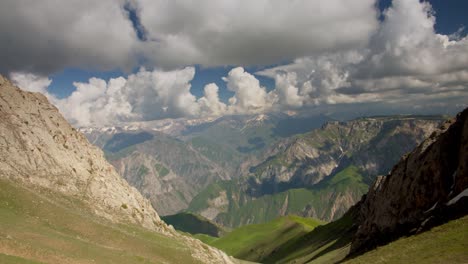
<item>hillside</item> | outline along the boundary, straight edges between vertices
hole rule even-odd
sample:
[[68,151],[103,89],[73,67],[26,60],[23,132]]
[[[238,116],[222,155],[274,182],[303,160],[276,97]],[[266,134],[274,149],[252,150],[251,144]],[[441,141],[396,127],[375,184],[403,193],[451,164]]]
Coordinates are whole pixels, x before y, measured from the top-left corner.
[[224,251],[228,254],[240,259],[258,262],[263,262],[264,258],[277,250],[282,244],[289,243],[291,239],[303,236],[318,226],[323,222],[314,219],[304,218],[292,215],[278,218],[270,222],[262,224],[247,225],[239,228],[231,232],[220,238],[214,238],[207,241],[207,237],[199,236],[199,238],[207,242],[207,243]]
[[177,230],[189,233],[194,235],[199,234],[204,234],[213,237],[219,237],[225,234],[226,232],[224,229],[214,223],[203,217],[195,214],[182,212],[174,215],[165,216],[161,217],[163,221],[169,225],[171,225]]
[[347,122],[329,122],[321,128],[302,135],[296,136],[274,154],[250,169],[250,173],[239,179],[214,183],[203,190],[192,200],[188,210],[202,215],[222,225],[234,227],[252,223],[262,223],[273,219],[280,215],[297,214],[329,221],[340,217],[366,192],[376,175],[386,174],[402,155],[408,152],[439,126],[443,121],[443,117],[429,116],[394,116],[392,117],[383,117],[363,118]]
[[[41,94],[22,91],[0,76],[0,175],[3,190],[1,194],[2,212],[5,216],[0,218],[2,232],[0,253],[7,255],[16,255],[30,260],[51,258],[48,262],[63,263],[61,257],[74,263],[76,259],[87,258],[86,252],[100,251],[101,245],[108,249],[109,258],[118,258],[119,254],[132,255],[126,250],[127,236],[141,236],[134,241],[136,245],[148,244],[156,249],[151,255],[155,263],[168,258],[165,254],[172,251],[163,248],[174,244],[173,252],[180,248],[190,248],[187,254],[181,253],[184,259],[196,262],[230,263],[231,261],[220,251],[205,245],[194,239],[180,235],[162,222],[150,203],[134,188],[118,175],[114,168],[105,159],[102,151],[88,142],[84,136],[69,125],[54,106]],[[105,242],[101,240],[107,237],[111,241]],[[142,250],[152,250],[142,246]],[[147,253],[141,252],[144,258]]]

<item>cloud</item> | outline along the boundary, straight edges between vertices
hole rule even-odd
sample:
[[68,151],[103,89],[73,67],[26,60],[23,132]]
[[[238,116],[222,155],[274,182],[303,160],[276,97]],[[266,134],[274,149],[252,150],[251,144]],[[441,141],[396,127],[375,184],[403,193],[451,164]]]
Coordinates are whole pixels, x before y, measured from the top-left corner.
[[220,88],[216,84],[210,83],[204,87],[204,96],[198,99],[197,101],[199,105],[200,109],[200,116],[204,117],[205,116],[221,116],[227,112],[227,108],[226,104],[220,101],[218,92]]
[[300,0],[293,1],[271,0],[252,1],[244,0],[232,1],[228,0],[214,1],[207,0],[193,1],[135,0],[134,4],[140,12],[141,21],[154,45],[148,46],[147,53],[155,56],[147,56],[160,65],[202,64],[206,66],[231,65],[254,65],[269,64],[322,52],[354,48],[366,45],[370,35],[377,28],[378,24],[374,0],[366,0],[355,2],[343,0],[316,1]]
[[127,80],[121,77],[120,78],[112,79],[108,82],[104,80],[96,78],[91,78],[88,83],[74,83],[76,89],[70,96],[65,99],[54,101],[61,112],[69,121],[78,126],[103,125],[109,125],[113,123],[117,123],[134,118],[138,118],[137,114],[132,112],[132,105],[128,102],[126,94],[122,90],[127,85]]
[[275,85],[276,89],[273,92],[279,96],[279,103],[283,106],[317,106],[323,104],[333,104],[342,102],[339,98],[345,98],[336,95],[337,89],[349,86],[349,67],[357,63],[362,60],[362,55],[354,51],[349,52],[342,52],[317,56],[296,59],[293,63],[263,70],[256,73],[257,74],[275,79]]
[[[18,57],[18,64],[12,63],[10,68],[23,71],[10,75],[19,85],[27,89],[46,93],[50,80],[24,70],[44,72],[68,65],[96,64],[101,67],[134,65],[136,59],[143,59],[151,65],[165,66],[154,70],[142,69],[133,74],[107,81],[94,78],[85,83],[75,83],[76,90],[69,98],[59,99],[49,96],[69,120],[78,126],[111,125],[129,121],[143,121],[170,118],[194,118],[240,114],[250,114],[290,110],[306,112],[335,111],[365,113],[406,112],[432,113],[436,112],[453,113],[468,105],[468,38],[458,31],[451,35],[437,34],[434,29],[436,18],[429,4],[415,0],[394,0],[391,7],[384,12],[384,20],[378,24],[373,1],[350,2],[346,1],[249,1],[160,1],[132,0],[125,3],[104,0],[83,19],[74,13],[65,15],[48,12],[48,19],[38,15],[44,12],[38,4],[38,13],[31,9],[31,17],[19,23],[17,32],[6,30],[7,41],[0,44],[14,52],[6,55],[6,63],[0,61],[0,69]],[[213,83],[204,86],[204,95],[198,98],[190,92],[191,83],[196,73],[194,67],[163,69],[188,64],[217,65],[232,64],[241,65],[277,62],[286,59],[293,62],[262,70],[254,74],[272,78],[276,84],[269,92],[253,74],[240,67],[233,68],[223,79],[234,94],[227,102],[222,102],[218,95],[219,87]],[[9,13],[0,8],[0,14],[5,13],[7,18],[0,16],[0,22],[13,22],[12,14],[29,10],[17,7],[26,3],[21,1],[0,3],[15,8]],[[140,40],[125,15],[129,5],[138,18]],[[32,48],[35,43],[25,41],[28,34],[37,38],[38,49],[22,57],[21,49]],[[107,7],[113,15],[104,22],[96,18]],[[104,37],[99,34],[104,24],[113,22],[115,18],[116,22]],[[90,8],[80,2],[73,4],[78,14]],[[5,33],[4,24],[0,23],[0,33]],[[52,21],[63,24],[46,27]],[[37,33],[45,27],[44,36]],[[18,34],[22,29],[25,35]]]
[[321,52],[348,49],[365,46],[378,24],[373,0],[364,0],[357,2],[342,0],[317,1],[299,0],[292,1],[272,0],[251,1],[243,0],[201,0],[197,1],[185,0],[176,1],[156,0],[103,0],[99,1],[85,0],[58,1],[52,0],[35,1],[25,0],[8,0],[0,2],[0,34],[2,38],[0,45],[0,73],[29,72],[41,75],[47,75],[68,67],[74,67],[101,70],[121,69],[129,71],[142,63],[149,68],[173,69],[196,64],[205,66],[236,65],[244,66],[275,63]]
[[194,78],[195,70],[192,66],[183,69],[171,71],[148,71],[142,68],[139,72],[130,75],[126,78],[120,77],[115,79],[111,79],[107,82],[101,79],[92,78],[86,83],[74,83],[76,90],[67,98],[57,102],[58,107],[71,122],[79,126],[91,126],[110,125],[130,121],[141,121],[161,119],[165,118],[194,117],[198,115],[199,109],[196,99],[190,92],[190,81]]
[[9,75],[14,84],[23,89],[24,90],[32,92],[40,92],[46,94],[47,94],[47,90],[48,86],[53,82],[49,78],[45,77],[38,76],[30,73],[26,73],[16,72]]
[[280,72],[274,75],[276,89],[275,90],[278,99],[278,103],[286,107],[297,108],[302,106],[304,102],[303,97],[299,93],[300,91],[298,87],[297,74],[294,72]]
[[92,78],[87,82],[77,82],[73,84],[76,89],[68,98],[58,99],[47,93],[47,87],[51,81],[32,74],[16,73],[11,74],[13,79],[21,88],[44,93],[60,110],[65,117],[76,126],[97,126],[114,125],[125,122],[138,121],[146,121],[170,118],[198,118],[218,116],[232,114],[244,114],[263,113],[271,107],[271,102],[265,89],[254,76],[246,72],[241,67],[232,69],[224,79],[227,83],[228,88],[235,92],[228,105],[220,101],[218,93],[219,88],[213,83],[206,85],[204,89],[204,95],[198,99],[190,92],[191,84],[195,74],[195,68],[191,67],[186,68],[168,71],[155,70],[149,71],[143,68],[138,72],[127,77],[114,78],[107,81],[97,78]]
[[434,27],[436,20],[434,13],[429,3],[412,0],[394,0],[391,7],[384,12],[385,19],[377,33],[372,38],[368,51],[367,59],[360,66],[359,72],[355,74],[359,77],[370,77],[375,78],[393,76],[424,75],[432,75],[462,70],[468,68],[468,38],[461,38],[459,34],[455,39],[449,36],[435,33]]
[[229,99],[229,114],[240,114],[263,113],[271,107],[271,100],[268,95],[265,88],[261,86],[259,80],[249,73],[244,71],[243,67],[238,67],[233,69],[229,72],[227,77],[223,77],[223,79],[227,84],[227,88],[235,93],[234,96]]
[[61,70],[67,67],[79,67],[103,70],[109,70],[117,68],[130,69],[136,63],[139,43],[135,32],[123,6],[123,1],[105,0],[98,1],[86,0],[59,1],[51,0],[38,1],[22,0],[7,0],[0,3],[0,33],[2,40],[0,44],[0,73],[6,73],[22,71],[45,75]]
[[[335,52],[299,58],[292,63],[263,70],[256,73],[276,79],[276,93],[281,92],[282,87],[287,87],[288,93],[283,92],[282,105],[295,106],[287,100],[306,106],[313,107],[335,104],[355,104],[360,107],[364,104],[372,104],[375,109],[383,109],[385,105],[389,107],[400,104],[402,109],[434,110],[455,112],[467,106],[468,90],[468,38],[457,31],[456,37],[439,34],[434,31],[435,19],[434,12],[428,3],[415,0],[394,0],[391,7],[384,12],[384,20],[372,36],[368,46],[354,50]],[[376,107],[377,102],[380,106]]]

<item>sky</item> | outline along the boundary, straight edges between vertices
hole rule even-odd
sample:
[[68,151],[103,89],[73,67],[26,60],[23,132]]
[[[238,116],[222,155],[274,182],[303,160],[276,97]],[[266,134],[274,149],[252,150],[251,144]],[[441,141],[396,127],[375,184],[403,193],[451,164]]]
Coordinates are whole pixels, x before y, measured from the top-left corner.
[[315,0],[198,0],[103,0],[99,1],[83,0],[58,1],[8,0],[0,2],[0,73],[7,76],[22,89],[44,93],[75,126],[109,126],[134,121],[145,121],[169,118],[198,118],[288,111],[301,114],[316,113],[351,113],[355,116],[391,114],[454,114],[468,106],[468,15],[468,2],[464,0],[434,0],[423,2],[416,0],[329,0],[325,1]]

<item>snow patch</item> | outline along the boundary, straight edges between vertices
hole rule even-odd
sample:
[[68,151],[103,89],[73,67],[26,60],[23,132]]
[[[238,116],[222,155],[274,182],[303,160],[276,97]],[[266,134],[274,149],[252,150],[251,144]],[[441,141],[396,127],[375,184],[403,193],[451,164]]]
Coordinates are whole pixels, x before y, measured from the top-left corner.
[[425,213],[427,213],[435,209],[438,203],[437,201],[432,207],[424,212]]
[[452,185],[450,189],[451,190],[449,194],[449,196],[452,195],[454,186],[455,186],[457,174],[457,170],[456,169],[452,175],[453,184]]
[[449,206],[458,202],[458,200],[459,200],[463,197],[467,197],[468,195],[468,188],[466,189],[450,200],[447,204]]

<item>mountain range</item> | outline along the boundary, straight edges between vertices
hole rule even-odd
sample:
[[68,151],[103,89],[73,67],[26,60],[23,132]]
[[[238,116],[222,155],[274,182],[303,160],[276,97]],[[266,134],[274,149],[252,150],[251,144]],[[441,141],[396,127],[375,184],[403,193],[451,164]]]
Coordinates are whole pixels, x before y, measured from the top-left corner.
[[[254,166],[250,167],[249,174],[234,181],[218,183],[209,187],[194,198],[188,210],[196,212],[227,226],[237,226],[250,223],[262,223],[281,215],[294,214],[309,216],[328,221],[338,218],[364,194],[376,176],[386,174],[401,156],[412,149],[442,123],[443,117],[400,117],[367,118],[344,122],[329,122],[319,129],[295,137],[280,151]],[[217,200],[221,206],[216,206],[211,201]],[[219,214],[212,215],[213,207]]]
[[386,116],[361,118],[349,121],[334,121],[324,115],[307,118],[283,115],[261,115],[252,116],[235,116],[181,125],[181,121],[176,122],[177,129],[169,129],[170,135],[150,129],[153,124],[107,129],[82,129],[89,140],[103,149],[108,159],[131,185],[140,190],[162,215],[174,214],[184,210],[199,214],[225,227],[235,227],[251,223],[260,223],[291,213],[318,218],[326,221],[337,219],[365,193],[375,177],[387,173],[400,156],[408,152],[439,126],[446,117],[440,116]]
[[[259,115],[255,116],[237,116],[193,122],[179,120],[165,125],[167,134],[161,132],[158,125],[150,122],[110,128],[84,128],[78,129],[84,133],[90,142],[103,149],[108,160],[127,181],[149,199],[161,215],[169,215],[187,209],[193,198],[202,190],[212,183],[222,180],[229,180],[241,177],[247,172],[250,165],[260,162],[263,158],[281,148],[281,144],[270,147],[274,143],[288,141],[291,134],[307,131],[312,128],[320,126],[327,118],[323,116],[309,118],[301,117],[295,117],[288,121],[285,115]],[[291,124],[304,124],[293,129],[289,128]]]

